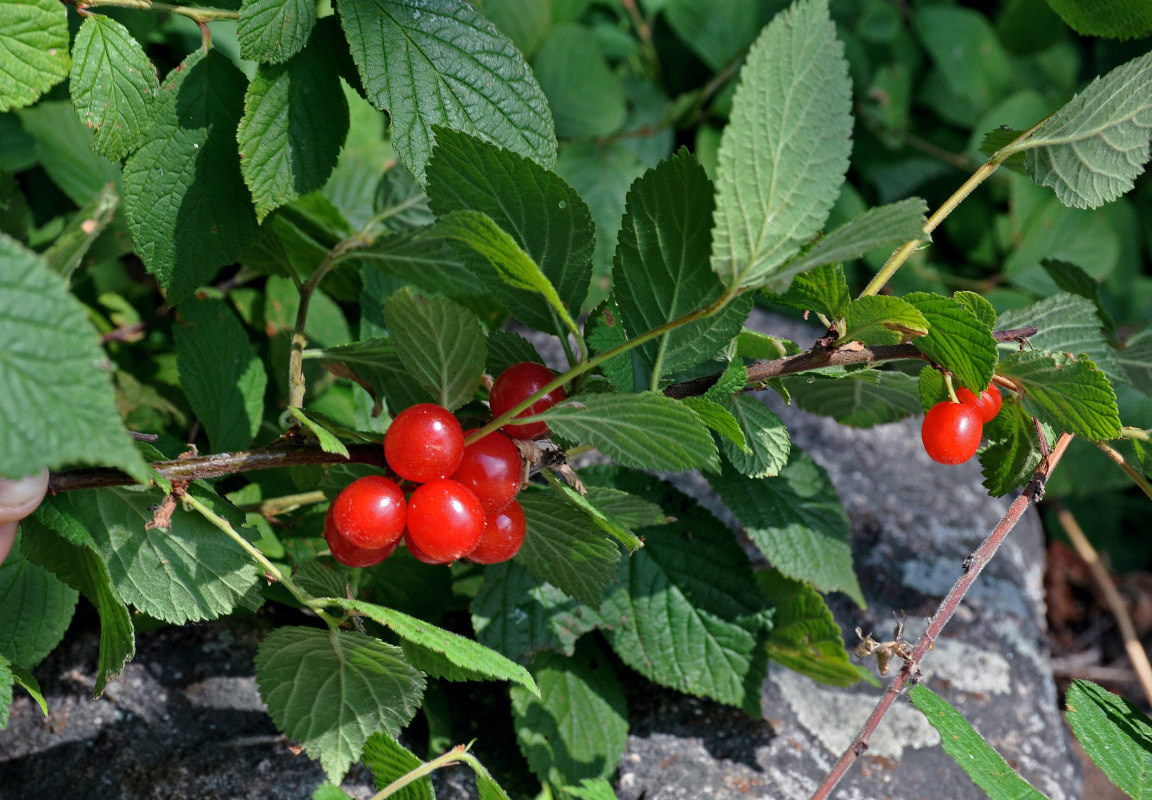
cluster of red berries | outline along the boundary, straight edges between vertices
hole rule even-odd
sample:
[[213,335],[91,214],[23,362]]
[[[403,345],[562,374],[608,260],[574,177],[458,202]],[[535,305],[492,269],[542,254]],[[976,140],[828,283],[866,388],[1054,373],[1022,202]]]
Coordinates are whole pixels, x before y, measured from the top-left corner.
[[959,402],[948,400],[937,403],[926,413],[922,426],[922,440],[927,453],[934,461],[944,464],[958,464],[966,462],[977,452],[982,436],[982,426],[996,417],[1002,406],[1002,396],[993,383],[978,395],[963,387],[955,392]]
[[[370,567],[386,559],[403,540],[415,558],[428,564],[445,564],[464,557],[476,563],[489,564],[509,560],[518,552],[525,536],[525,515],[515,498],[521,489],[523,470],[518,448],[509,437],[531,439],[547,436],[547,424],[540,422],[503,426],[501,430],[465,446],[466,435],[457,419],[443,406],[428,403],[412,406],[398,414],[384,435],[384,455],[389,468],[403,480],[417,485],[407,498],[399,483],[379,474],[354,480],[335,498],[327,513],[323,535],[334,558],[349,567]],[[552,371],[541,365],[524,361],[505,370],[494,382],[490,395],[491,413],[498,417],[555,379]],[[537,414],[566,397],[562,387],[548,394],[518,416]]]

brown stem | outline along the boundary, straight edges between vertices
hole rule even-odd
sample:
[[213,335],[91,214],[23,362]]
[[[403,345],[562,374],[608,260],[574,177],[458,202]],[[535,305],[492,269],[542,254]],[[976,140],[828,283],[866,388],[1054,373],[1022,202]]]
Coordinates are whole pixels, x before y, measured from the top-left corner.
[[812,800],[826,799],[857,758],[866,751],[870,739],[886,712],[902,691],[915,667],[927,654],[959,605],[966,593],[1033,500],[1042,497],[1044,486],[1073,437],[1062,432],[1047,459],[1042,459],[1031,480],[991,533],[964,563],[963,572],[939,606],[904,667],[891,683],[857,736],[842,755],[813,795]]

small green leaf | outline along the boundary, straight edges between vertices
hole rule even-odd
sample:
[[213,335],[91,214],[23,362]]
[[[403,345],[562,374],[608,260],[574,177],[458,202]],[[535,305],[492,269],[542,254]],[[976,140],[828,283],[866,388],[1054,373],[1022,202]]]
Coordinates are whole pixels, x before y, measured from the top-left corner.
[[983,450],[979,456],[984,478],[983,483],[991,496],[1003,496],[1028,481],[1041,458],[1036,442],[1035,427],[1030,416],[1020,405],[1014,402],[1006,402],[994,425],[988,424],[983,431],[994,442]]
[[757,399],[748,395],[738,394],[723,401],[723,405],[737,420],[749,447],[749,452],[745,453],[727,442],[722,442],[722,448],[727,459],[738,472],[749,477],[763,477],[778,474],[788,461],[790,448],[790,440],[787,429],[778,416]]
[[[325,781],[314,789],[311,796],[311,800],[354,800],[342,788],[328,781]],[[394,796],[407,800],[401,791]]]
[[68,279],[82,263],[93,244],[113,221],[120,199],[114,185],[110,183],[88,203],[74,214],[64,229],[42,255],[49,268]]
[[1152,768],[1152,721],[1132,703],[1088,681],[1074,679],[1066,694],[1067,718],[1078,741],[1094,762],[1118,787],[1137,800],[1152,798],[1152,789],[1148,782],[1148,775]]
[[977,293],[969,291],[956,291],[952,298],[963,304],[976,316],[980,323],[991,329],[997,325],[997,312],[990,302],[985,298]]
[[631,553],[644,545],[642,540],[623,523],[597,504],[594,497],[581,494],[547,470],[543,474],[557,494],[573,506],[584,512],[596,526],[613,537]]
[[1089,440],[1111,439],[1120,436],[1120,423],[1115,393],[1104,374],[1086,357],[1074,359],[1064,355],[1031,351],[1012,354],[999,363],[998,371],[1020,385],[1025,390],[1024,403],[1027,410],[1055,428]]
[[[377,788],[382,789],[394,781],[423,765],[422,761],[388,734],[377,732],[366,741],[363,750],[363,762],[372,772]],[[399,800],[436,800],[430,775],[425,775],[402,787],[395,794],[389,795]]]
[[408,288],[394,294],[385,304],[384,313],[397,354],[414,379],[433,396],[438,404],[452,410],[470,401],[478,387],[485,367],[485,339],[481,324],[474,314],[451,301],[439,298],[421,298]]
[[846,282],[842,265],[838,264],[827,264],[814,268],[805,270],[794,277],[786,292],[782,294],[768,294],[772,302],[802,311],[813,311],[830,321],[842,317],[852,298]]
[[783,384],[800,407],[811,413],[832,417],[843,424],[861,428],[868,428],[921,413],[922,409],[917,379],[904,373],[871,369],[852,371],[843,377],[831,377],[814,374],[797,376],[783,380]]
[[517,363],[528,362],[544,364],[532,343],[519,334],[503,330],[490,333],[487,338],[486,372],[496,377],[507,368]]
[[256,677],[261,696],[276,724],[285,734],[301,743],[310,756],[318,759],[330,780],[340,782],[353,761],[358,759],[369,736],[381,730],[394,738],[417,712],[426,682],[405,660],[400,649],[359,633],[299,627],[281,627],[272,631],[261,644],[255,659]]
[[315,4],[312,0],[243,0],[240,6],[237,34],[242,58],[253,61],[280,63],[286,61],[305,47],[317,19]]
[[931,725],[939,732],[943,748],[953,759],[992,800],[1046,800],[1045,796],[1030,786],[971,726],[958,711],[932,691],[921,685],[911,687],[909,694],[912,703],[923,712]]
[[851,88],[843,47],[836,37],[826,0],[803,0],[776,16],[751,48],[733,99],[733,111],[720,143],[717,171],[717,204],[713,237],[712,267],[729,288],[759,286],[771,278],[822,227],[840,191],[851,148]]
[[119,160],[142,144],[150,122],[150,111],[158,90],[158,82],[155,68],[140,45],[123,25],[107,16],[91,15],[84,19],[73,46],[73,61],[69,84],[72,101],[81,120],[94,131],[93,146],[96,151],[110,159]]
[[316,436],[321,450],[328,453],[338,453],[349,459],[349,453],[347,448],[329,428],[303,410],[295,407],[291,407],[287,410],[297,421]]
[[757,582],[774,610],[773,625],[766,642],[768,657],[788,668],[819,682],[835,686],[851,686],[858,682],[859,675],[846,650],[839,627],[820,593],[802,581],[789,578],[778,570],[773,569],[756,572]]
[[950,399],[943,375],[939,370],[930,365],[926,365],[919,371],[917,386],[924,412],[926,412],[939,402]]
[[929,330],[929,323],[917,308],[896,296],[864,296],[850,302],[845,311],[844,329],[838,341],[858,341],[866,345],[888,345],[901,344],[926,334]]
[[580,800],[618,800],[617,796],[611,783],[605,779],[583,779],[578,787],[574,786],[563,787],[566,793]]
[[[705,393],[702,397],[718,402],[722,402],[743,391],[748,382],[748,376],[747,369],[739,356],[731,359],[715,383]],[[744,334],[742,331],[741,338]]]
[[[34,676],[29,670],[17,664],[9,662],[7,667],[14,682],[26,690],[39,707],[44,715],[48,717],[48,707],[39,685]],[[0,715],[7,714],[10,700],[7,702],[0,696]],[[0,729],[4,728],[5,720],[0,716]],[[0,656],[0,667],[4,660]],[[4,679],[0,678],[0,683]]]
[[599,38],[591,28],[573,23],[562,23],[551,30],[533,64],[534,71],[554,116],[556,135],[561,138],[598,137],[616,132],[624,124],[627,110],[624,84],[620,75],[613,71],[602,54]]
[[13,698],[12,689],[14,678],[11,668],[11,662],[2,656],[0,656],[0,731],[6,727]]
[[721,435],[726,441],[722,442],[722,448],[727,455],[730,444],[740,455],[748,455],[752,452],[748,445],[746,436],[737,418],[722,405],[714,400],[701,396],[688,396],[680,401],[695,413],[705,425],[715,432]]
[[0,617],[7,621],[0,629],[0,655],[12,662],[30,668],[36,666],[61,640],[72,619],[78,597],[77,591],[57,578],[54,574],[25,558],[18,540],[0,567]]
[[20,2],[0,2],[0,73],[6,77],[0,88],[0,112],[29,105],[39,98],[42,94],[68,76],[70,62],[67,9],[55,0],[24,0]]
[[930,327],[928,334],[914,339],[913,344],[933,361],[951,371],[960,384],[977,394],[988,387],[997,359],[996,343],[988,326],[981,321],[966,303],[942,296],[921,292],[904,295],[904,300],[916,307],[923,315]]

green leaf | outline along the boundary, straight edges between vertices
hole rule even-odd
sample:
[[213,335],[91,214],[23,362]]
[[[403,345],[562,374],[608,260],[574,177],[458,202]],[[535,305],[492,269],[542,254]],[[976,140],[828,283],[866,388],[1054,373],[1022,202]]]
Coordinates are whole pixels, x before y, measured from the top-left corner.
[[620,553],[618,547],[584,514],[574,515],[566,502],[553,494],[532,491],[521,493],[518,499],[525,513],[527,534],[516,560],[539,578],[550,583],[566,594],[587,605],[598,609],[606,587],[616,576]]
[[862,368],[837,378],[814,374],[793,377],[784,380],[783,384],[792,395],[797,405],[811,413],[832,417],[843,424],[861,428],[868,428],[921,413],[922,409],[917,379],[904,373]]
[[75,213],[62,231],[42,255],[49,268],[68,279],[83,262],[84,258],[94,243],[113,221],[120,199],[114,185],[109,183],[89,202]]
[[1067,718],[1078,741],[1094,762],[1112,782],[1132,797],[1141,800],[1152,797],[1152,789],[1149,785],[1148,775],[1152,767],[1152,721],[1132,703],[1088,681],[1074,679],[1066,694]]
[[249,340],[246,331],[227,304],[223,300],[191,298],[179,305],[180,324],[172,328],[181,386],[193,411],[204,426],[214,452],[225,452],[247,448],[259,430],[263,415],[263,398],[268,379],[263,364]]
[[554,433],[572,441],[586,442],[620,465],[639,468],[682,471],[696,467],[715,468],[718,462],[716,445],[711,435],[692,410],[662,394],[645,392],[636,394],[585,394],[549,409],[540,418],[546,420]]
[[[348,106],[340,87],[340,80],[323,41],[315,41],[284,64],[260,64],[245,94],[244,111],[235,135],[239,146],[241,173],[254,201],[257,218],[261,222],[275,209],[299,197],[321,188],[332,173],[349,128]],[[304,2],[312,9],[310,0]]]
[[358,759],[369,736],[381,730],[394,738],[414,716],[421,702],[425,680],[406,662],[400,649],[359,633],[298,627],[279,627],[264,639],[255,658],[256,676],[261,696],[277,726],[288,736],[299,741],[310,756],[318,759],[330,780],[339,783],[353,761]]
[[1017,147],[1025,151],[1025,168],[1034,182],[1051,188],[1064,205],[1077,208],[1096,208],[1130,191],[1149,158],[1149,141],[1152,134],[1152,93],[1148,90],[1152,79],[1152,57],[1151,53],[1134,59],[1095,79],[1066,105],[1045,121],[1033,135]]
[[0,87],[0,112],[32,104],[49,89],[67,77],[69,70],[69,34],[66,8],[55,0],[26,0],[21,2],[0,2],[0,73],[6,77]]
[[263,62],[283,63],[304,48],[317,21],[315,3],[311,0],[243,0],[240,6],[237,34],[241,55],[244,59]]
[[845,342],[858,341],[866,345],[888,345],[901,344],[928,333],[929,325],[923,314],[914,306],[898,297],[890,296],[864,296],[850,302],[845,311],[844,329],[839,339]]
[[347,448],[329,428],[311,414],[295,407],[289,407],[288,412],[302,425],[317,437],[318,443],[323,452],[342,454],[346,459],[350,456]]
[[842,44],[837,40],[825,0],[803,0],[775,17],[750,50],[733,101],[733,113],[721,139],[717,170],[717,202],[713,240],[712,266],[729,288],[760,286],[821,229],[840,191],[851,147],[851,88]]
[[498,330],[489,334],[487,340],[486,371],[495,376],[514,364],[524,362],[543,363],[534,346],[525,338],[519,334],[508,331]]
[[49,571],[27,560],[18,541],[0,567],[0,617],[7,621],[0,628],[0,655],[12,662],[30,668],[35,666],[59,644],[72,619],[78,597],[76,590],[64,583]]
[[801,272],[794,277],[786,292],[769,296],[772,302],[802,311],[813,311],[830,321],[842,317],[852,298],[846,282],[842,265],[838,264],[827,264]]
[[1152,9],[1139,0],[1048,0],[1048,4],[1073,30],[1082,35],[1121,39],[1143,38],[1152,32]]
[[997,325],[997,312],[990,302],[982,296],[974,292],[968,291],[956,291],[952,298],[963,304],[976,316],[980,323],[991,329]]
[[[667,22],[681,39],[713,70],[719,72],[731,61],[739,57],[744,49],[749,46],[772,17],[787,5],[783,0],[748,5],[742,0],[710,0],[704,3],[697,0],[667,0],[663,4]],[[646,3],[645,9],[654,4]]]
[[430,393],[438,404],[452,411],[470,400],[478,387],[485,367],[485,340],[479,320],[470,312],[451,301],[439,298],[421,298],[408,288],[394,294],[385,304],[384,313],[397,354],[412,378]]
[[607,511],[599,506],[594,495],[590,492],[586,495],[580,493],[550,472],[546,471],[543,474],[555,492],[570,504],[585,513],[596,526],[613,537],[631,553],[644,545],[642,540],[623,523]]
[[822,592],[843,591],[862,607],[866,605],[852,566],[848,517],[826,472],[806,453],[793,448],[791,459],[776,478],[750,479],[727,467],[721,476],[708,479],[713,488],[736,517],[753,543],[775,567],[788,577],[807,582]]
[[929,722],[939,732],[943,748],[953,759],[992,800],[1045,800],[1045,796],[1032,787],[979,735],[956,709],[932,691],[921,685],[911,687],[909,696],[913,704],[922,711]]
[[557,136],[563,138],[594,137],[606,136],[619,130],[625,121],[627,109],[623,79],[609,66],[601,51],[599,37],[591,28],[573,23],[563,23],[552,28],[533,64],[533,68],[554,117]]
[[992,496],[1001,497],[1029,480],[1040,459],[1040,455],[1036,440],[1035,428],[1031,418],[1020,405],[1014,402],[1006,402],[994,424],[985,425],[984,433],[994,441],[979,454],[984,479],[983,484]]
[[509,796],[481,763],[473,757],[466,762],[474,770],[476,780],[478,800],[510,800]]
[[773,275],[773,283],[781,283],[790,277],[822,265],[828,265],[852,260],[878,249],[891,250],[907,241],[926,238],[923,228],[927,209],[926,202],[919,198],[909,198],[899,202],[868,210],[821,238],[810,248]]
[[1120,436],[1120,424],[1115,393],[1104,374],[1085,356],[1075,360],[1065,355],[1032,351],[1016,353],[1006,357],[997,368],[999,372],[1019,384],[1025,390],[1024,405],[1028,411],[1055,428],[1089,440],[1111,439]]
[[511,697],[518,744],[533,772],[542,780],[557,785],[574,784],[585,778],[607,778],[615,772],[627,742],[628,731],[627,706],[624,691],[608,658],[591,640],[584,640],[571,658],[547,651],[537,655],[530,665],[542,692],[535,697],[519,687],[512,688]]
[[354,380],[362,385],[379,400],[386,399],[390,413],[395,414],[412,405],[423,402],[433,402],[433,397],[412,381],[410,373],[401,361],[391,340],[377,337],[345,345],[323,349],[319,355],[319,362],[336,375]]
[[928,411],[936,404],[945,400],[950,400],[943,375],[939,370],[930,365],[926,365],[919,371],[917,386],[924,413]]
[[236,141],[237,124],[242,114],[246,79],[227,57],[215,49],[199,50],[189,56],[161,82],[158,100],[152,110],[152,125],[147,134],[148,142],[128,158],[124,166],[124,209],[136,248],[146,267],[167,291],[168,303],[175,305],[192,294],[200,284],[212,278],[220,267],[233,262],[258,236],[257,221],[241,173]]
[[579,787],[571,786],[564,787],[564,792],[580,800],[618,800],[617,796],[611,783],[605,779],[583,779]]
[[73,46],[73,61],[69,84],[72,101],[80,118],[93,132],[93,148],[110,159],[119,160],[141,145],[150,122],[149,114],[158,89],[156,70],[141,46],[123,25],[107,16],[91,15],[84,19]]
[[14,678],[11,668],[10,662],[2,656],[0,656],[0,731],[6,727],[13,698],[12,689]]
[[691,409],[706,426],[726,439],[722,443],[722,449],[727,454],[731,445],[740,455],[746,455],[751,453],[745,434],[737,418],[720,403],[702,396],[690,396],[683,398],[680,402]]
[[1102,303],[1097,280],[1076,265],[1059,259],[1046,258],[1041,261],[1041,265],[1046,273],[1061,290],[1086,298],[1094,303],[1106,337],[1111,341],[1115,341],[1117,337],[1115,322]]
[[[392,736],[378,732],[369,737],[363,748],[363,762],[372,772],[377,788],[382,789],[397,779],[422,766],[424,762],[397,742]],[[436,800],[430,775],[425,775],[402,787],[391,796],[401,800]]]
[[705,393],[703,397],[719,402],[723,401],[742,391],[748,382],[748,376],[747,369],[739,356],[731,359],[715,383]]
[[1118,361],[1133,385],[1138,389],[1146,394],[1152,395],[1152,336],[1144,335],[1137,340],[1135,336],[1127,342],[1125,347],[1119,350],[1116,355]]
[[[24,688],[40,708],[46,718],[48,715],[48,707],[38,683],[31,672],[18,664],[8,662],[6,666],[10,675],[10,679]],[[0,695],[0,730],[4,727],[6,721],[5,716],[8,712],[11,698],[6,701]],[[4,659],[0,656],[0,669],[4,666]],[[0,684],[4,679],[0,677]]]
[[933,361],[951,371],[961,384],[977,394],[988,386],[997,361],[996,343],[988,326],[981,321],[966,303],[942,296],[923,292],[917,292],[904,295],[904,300],[916,307],[923,315],[930,327],[928,334],[914,339],[913,344]]
[[918,13],[912,21],[924,44],[932,63],[939,71],[941,78],[936,85],[936,92],[945,99],[937,99],[937,108],[947,113],[951,106],[959,107],[950,116],[971,111],[973,119],[1002,98],[1010,88],[1013,72],[1012,63],[987,16],[972,8],[937,6],[925,9],[923,14]]
[[522,54],[484,18],[465,3],[430,3],[413,0],[350,0],[340,6],[342,24],[370,103],[392,116],[391,140],[407,166],[422,184],[434,138],[433,125],[442,125],[482,137],[549,167],[555,162],[556,144],[552,119],[544,96]]
[[[365,273],[377,272],[379,275],[363,274],[366,289],[371,288],[373,295],[388,296],[394,291],[396,280],[411,284],[426,293],[447,296],[465,305],[468,297],[483,294],[486,290],[484,284],[465,266],[449,243],[442,240],[421,237],[421,229],[379,238],[370,246],[356,250],[335,261],[338,265],[347,261],[362,267]],[[387,288],[377,285],[389,282]]]
[[[711,248],[711,221],[713,210],[713,187],[702,167],[685,148],[678,153],[638,179],[629,191],[616,250],[613,274],[613,292],[625,329],[635,337],[720,300],[726,289],[707,264]],[[751,306],[751,296],[731,302],[716,314],[678,327],[636,348],[645,364],[652,369],[654,382],[709,360],[739,333]]]
[[442,677],[452,680],[506,680],[524,687],[529,693],[538,694],[539,690],[528,671],[496,652],[474,641],[393,609],[361,601],[325,597],[326,603],[361,614],[388,628],[400,638],[410,663],[435,677]]
[[[314,788],[311,796],[311,800],[354,800],[342,788],[330,782],[326,781]],[[396,797],[404,797],[403,793],[397,793]]]
[[93,132],[81,122],[72,104],[68,101],[42,100],[32,107],[21,110],[16,114],[24,130],[34,137],[36,157],[40,165],[60,190],[79,207],[87,204],[111,182],[120,183],[121,170],[119,165],[99,154],[93,148]]
[[85,309],[68,290],[62,277],[51,272],[37,255],[0,233],[0,400],[5,420],[20,420],[20,424],[0,425],[0,476],[15,478],[38,471],[45,466],[56,468],[68,463],[98,463],[122,469],[138,480],[147,481],[149,472],[124,429],[116,408],[108,363]]
[[754,397],[738,394],[724,400],[722,404],[737,420],[749,447],[749,452],[745,453],[728,442],[722,442],[723,452],[730,464],[740,473],[749,477],[763,477],[778,474],[788,461],[790,448],[790,440],[787,428],[775,413]]
[[805,676],[825,684],[844,687],[854,685],[859,679],[857,668],[851,661],[843,641],[839,627],[820,593],[802,581],[786,577],[777,569],[758,571],[755,578],[774,610],[773,625],[766,642],[768,658]]

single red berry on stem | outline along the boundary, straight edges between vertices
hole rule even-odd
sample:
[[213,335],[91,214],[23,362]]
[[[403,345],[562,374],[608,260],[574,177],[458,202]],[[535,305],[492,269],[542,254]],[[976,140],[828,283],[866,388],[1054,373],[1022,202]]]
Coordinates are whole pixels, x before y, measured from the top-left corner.
[[332,503],[331,510],[334,522],[339,533],[353,545],[364,548],[375,549],[396,545],[405,527],[406,503],[403,493],[394,481],[380,475],[369,475],[356,480],[343,489]]
[[972,406],[977,412],[983,423],[991,422],[998,414],[1002,405],[1002,396],[995,384],[990,384],[988,388],[982,391],[978,396],[966,388],[962,387],[956,390],[957,398],[961,403]]
[[379,548],[367,548],[358,546],[352,543],[341,534],[333,517],[333,511],[331,506],[326,515],[323,535],[333,557],[342,564],[349,567],[370,567],[380,563],[394,552],[399,542],[399,537],[389,545]]
[[429,556],[413,541],[409,532],[405,530],[402,537],[405,544],[414,558],[423,563],[431,565],[440,565],[448,563],[448,561],[438,560]]
[[[493,432],[466,447],[460,465],[451,477],[471,489],[480,500],[486,513],[498,511],[508,506],[520,491],[523,474],[523,465],[516,445],[506,436],[499,432]],[[470,430],[464,433],[469,435],[474,431]]]
[[922,440],[927,453],[934,461],[944,464],[958,464],[966,462],[977,452],[982,435],[982,424],[976,410],[969,405],[944,400],[932,407],[925,416],[922,426]]
[[418,487],[409,498],[407,518],[407,534],[410,550],[415,543],[414,555],[418,552],[435,561],[446,563],[465,556],[475,548],[483,533],[485,520],[483,506],[473,491],[455,480],[445,479],[430,482]]
[[458,468],[464,449],[464,434],[459,422],[446,408],[430,403],[424,403],[409,407],[396,416],[385,435],[384,445],[385,457],[390,468],[404,479],[420,483],[446,478]]
[[526,531],[526,521],[521,505],[515,500],[506,508],[497,512],[487,514],[484,531],[477,546],[466,556],[468,560],[483,564],[492,564],[508,561],[516,555],[523,543]]
[[[530,362],[520,362],[507,368],[495,380],[489,398],[491,410],[494,416],[499,416],[511,409],[555,379],[554,373],[545,366]],[[533,422],[520,425],[505,425],[500,429],[508,435],[520,439],[539,439],[548,435],[547,423]],[[518,418],[537,414],[565,399],[566,393],[562,387],[558,387],[534,403],[529,408],[517,415]]]

